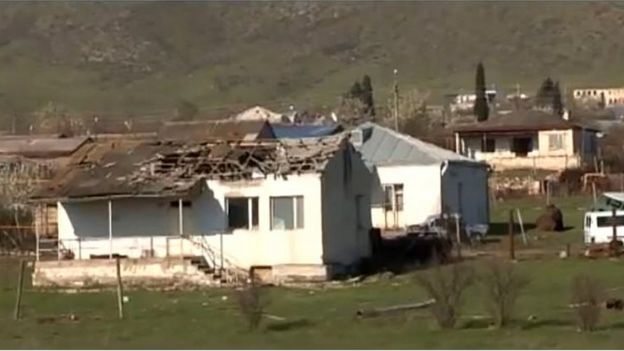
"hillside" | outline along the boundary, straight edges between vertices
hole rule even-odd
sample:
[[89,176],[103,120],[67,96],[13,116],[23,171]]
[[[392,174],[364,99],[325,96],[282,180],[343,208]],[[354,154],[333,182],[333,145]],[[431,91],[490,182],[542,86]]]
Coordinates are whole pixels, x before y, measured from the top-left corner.
[[16,113],[21,117],[51,101],[65,105],[72,111],[110,115],[169,114],[179,99],[186,99],[201,107],[202,114],[209,115],[223,107],[233,109],[257,103],[273,106],[292,103],[298,106],[332,106],[353,81],[367,72],[373,78],[378,104],[382,104],[390,89],[393,68],[398,68],[402,90],[413,86],[436,92],[472,88],[475,63],[484,60],[487,81],[509,89],[519,83],[531,94],[544,76],[551,75],[561,80],[564,87],[583,85],[624,85],[621,60],[624,55],[624,5],[604,3],[464,3],[316,2],[192,3],[134,2],[127,3],[0,3],[0,111],[4,117]]

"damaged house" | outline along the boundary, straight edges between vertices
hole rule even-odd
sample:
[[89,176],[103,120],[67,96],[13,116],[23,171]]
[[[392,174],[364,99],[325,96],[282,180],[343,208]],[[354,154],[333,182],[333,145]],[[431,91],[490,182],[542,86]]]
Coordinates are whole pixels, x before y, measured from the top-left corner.
[[370,201],[371,174],[346,138],[340,135],[327,138],[285,141],[226,141],[204,142],[114,140],[95,142],[75,155],[67,169],[32,198],[37,203],[58,203],[59,241],[59,256],[75,260],[104,261],[117,255],[130,258],[201,258],[201,264],[220,274],[236,271],[246,271],[253,267],[266,270],[276,280],[280,275],[329,278],[339,269],[351,266],[369,255]]

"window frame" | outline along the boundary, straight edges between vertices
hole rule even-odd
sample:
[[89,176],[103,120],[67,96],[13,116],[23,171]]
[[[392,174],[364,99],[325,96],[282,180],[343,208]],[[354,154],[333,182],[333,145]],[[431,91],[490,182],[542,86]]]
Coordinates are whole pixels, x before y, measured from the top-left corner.
[[383,201],[382,208],[387,212],[391,212],[395,211],[399,212],[404,210],[405,189],[403,183],[393,183],[389,184],[382,184],[383,190]]
[[[564,144],[565,144],[564,139],[565,139],[563,133],[557,132],[559,133],[552,133],[548,134],[548,150],[551,151],[560,151],[565,149]],[[558,146],[556,145],[554,144],[558,144]]]
[[[300,230],[305,228],[305,204],[303,195],[293,195],[291,196],[272,196],[269,198],[270,212],[270,231],[291,231]],[[292,215],[292,222],[293,228],[288,228],[285,224],[285,228],[275,228],[275,199],[290,199],[291,203]]]
[[[243,230],[254,231],[259,229],[259,196],[225,196],[224,201],[225,205],[226,225],[226,229],[230,232],[237,230]],[[247,227],[234,227],[230,226],[230,199],[245,199],[247,203]]]

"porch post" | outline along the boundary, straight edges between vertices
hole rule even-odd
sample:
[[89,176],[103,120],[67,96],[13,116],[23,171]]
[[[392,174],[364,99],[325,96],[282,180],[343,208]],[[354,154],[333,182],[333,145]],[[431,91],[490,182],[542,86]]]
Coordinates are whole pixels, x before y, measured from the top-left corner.
[[455,132],[455,152],[461,154],[462,154],[460,150],[460,140],[459,133]]
[[35,225],[36,247],[36,261],[39,261],[40,255],[40,224],[42,218],[41,218],[43,214],[42,212],[42,208],[41,204],[37,204],[36,210],[35,221]]
[[[252,229],[253,217],[252,202],[252,198],[248,198],[248,215],[249,213],[248,222],[248,230],[250,230]],[[296,219],[296,216],[295,217]]]
[[179,237],[180,243],[180,257],[183,257],[183,237],[184,233],[183,220],[183,201],[180,197],[178,200],[178,204],[179,228],[179,233],[180,239]]
[[108,217],[109,237],[109,259],[112,259],[113,247],[113,241],[112,220],[112,201],[110,198],[108,201]]

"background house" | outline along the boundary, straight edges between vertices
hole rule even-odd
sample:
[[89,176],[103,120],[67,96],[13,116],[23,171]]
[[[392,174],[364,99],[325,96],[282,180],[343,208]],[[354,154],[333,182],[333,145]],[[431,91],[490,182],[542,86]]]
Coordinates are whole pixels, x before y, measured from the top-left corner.
[[275,139],[275,134],[269,122],[265,120],[228,120],[209,120],[191,121],[165,122],[159,132],[159,138],[170,140],[189,140],[204,141],[220,139],[225,140],[248,140]]
[[37,193],[32,199],[41,202],[58,201],[59,241],[63,249],[82,259],[97,255],[111,256],[117,254],[133,257],[203,256],[211,266],[229,269],[247,269],[252,266],[317,267],[325,272],[332,267],[348,266],[369,255],[370,205],[370,188],[371,176],[358,154],[344,137],[338,137],[288,142],[222,142],[197,144],[180,142],[111,141],[98,143],[87,153],[76,157],[66,172]]
[[487,165],[411,137],[372,123],[364,123],[351,132],[352,142],[361,153],[365,161],[375,170],[371,214],[374,226],[387,229],[398,228],[421,223],[430,215],[440,214],[444,211],[460,214],[467,224],[481,224],[489,222],[488,176]]
[[[16,215],[2,216],[13,220],[31,211],[26,205],[29,197],[37,187],[49,180],[63,167],[70,161],[72,154],[87,143],[89,138],[85,136],[77,137],[64,137],[56,135],[8,135],[0,137],[0,202],[4,210],[17,211]],[[51,204],[31,213],[34,218],[34,225],[39,228],[42,235],[56,235],[56,204]],[[19,234],[22,230],[12,230],[6,229],[11,235]],[[8,226],[13,225],[18,225],[19,223],[8,222],[3,224]],[[27,211],[17,210],[21,207]]]
[[486,121],[464,125],[457,125],[453,127],[456,151],[475,160],[488,162],[495,170],[520,169],[536,169],[559,170],[580,167],[586,163],[593,162],[597,149],[596,130],[579,123],[570,121],[545,112],[533,110],[511,112],[504,115],[495,115]]

